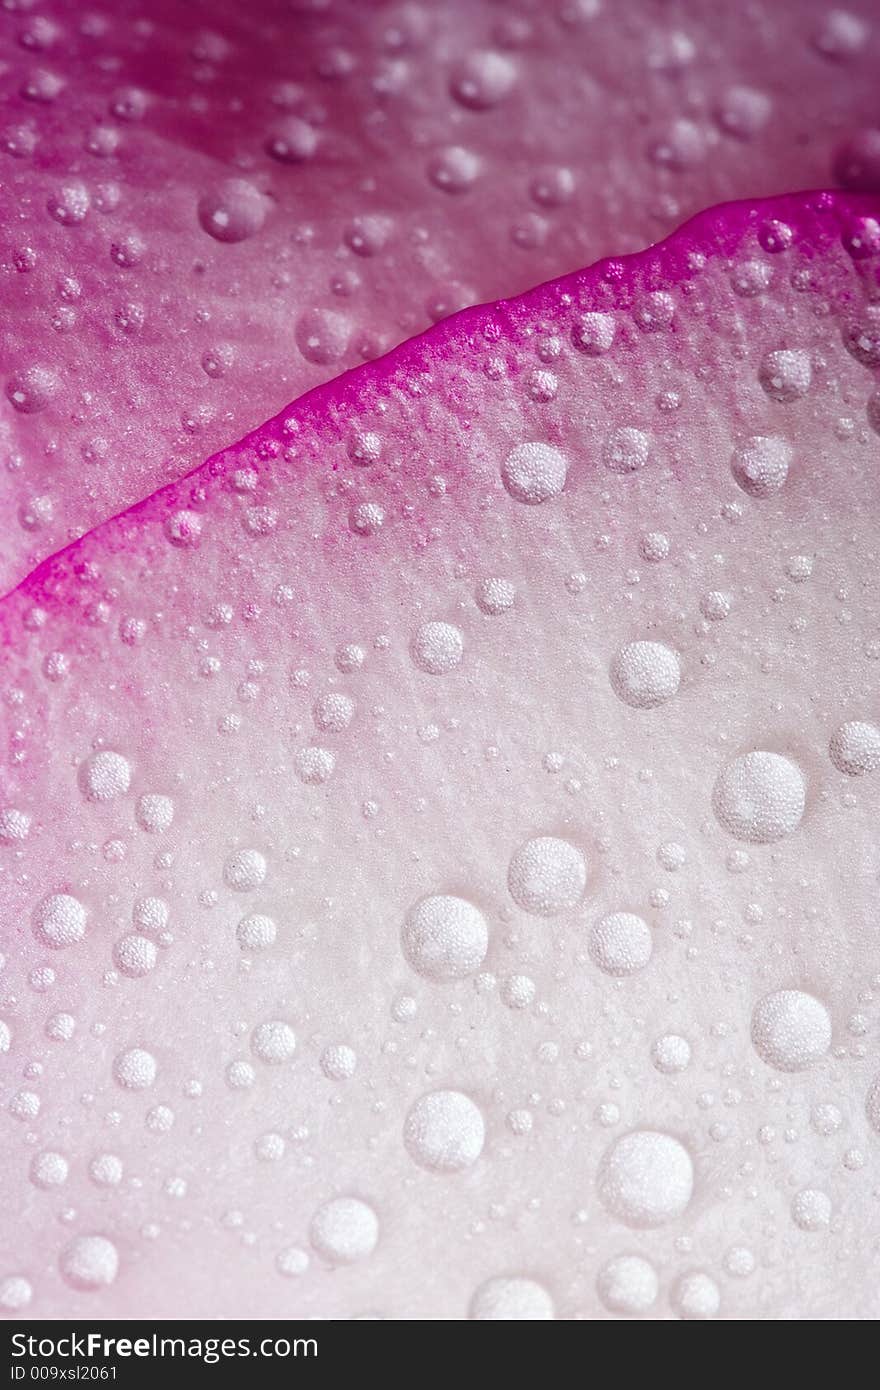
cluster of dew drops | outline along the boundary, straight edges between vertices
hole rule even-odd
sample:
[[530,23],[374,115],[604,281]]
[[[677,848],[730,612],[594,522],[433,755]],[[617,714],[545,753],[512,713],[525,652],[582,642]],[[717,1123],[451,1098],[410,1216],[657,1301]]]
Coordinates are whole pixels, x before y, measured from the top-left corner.
[[[104,109],[83,116],[82,156],[44,195],[45,217],[72,234],[94,220],[106,222],[105,305],[91,305],[88,285],[76,273],[58,273],[45,311],[57,334],[72,334],[98,311],[120,343],[141,338],[154,313],[146,280],[166,263],[167,251],[152,243],[124,178],[113,177],[114,167],[134,150],[162,100],[146,87],[121,80],[108,88]],[[308,177],[334,141],[331,93],[362,77],[363,54],[329,39],[318,45],[308,81],[268,83],[266,120],[238,161],[244,166],[194,192],[191,230],[193,262],[198,265],[198,234],[226,246],[253,241],[271,221],[280,195],[272,182],[278,175]],[[307,363],[333,371],[354,356],[368,360],[392,345],[387,333],[370,329],[372,310],[357,312],[375,264],[393,250],[403,231],[393,214],[370,207],[367,194],[355,194],[328,263],[319,303],[294,305],[293,347]],[[73,99],[63,65],[66,23],[10,0],[22,62],[16,94],[29,110],[0,130],[0,150],[17,164],[40,159],[43,139],[51,146],[53,124]],[[738,146],[773,132],[774,98],[760,87],[733,81],[698,119],[684,113],[650,136],[641,155],[665,174],[684,175],[712,162],[720,139]],[[488,17],[488,41],[449,58],[444,67],[445,94],[456,121],[503,110],[513,95],[528,89],[532,20],[516,15]],[[581,177],[570,163],[547,161],[511,194],[507,252],[542,252],[560,219],[571,213]],[[408,63],[424,46],[431,26],[421,6],[408,4],[377,29],[368,64],[374,110],[364,110],[364,126],[388,120],[383,104],[411,79]],[[458,200],[499,171],[477,137],[467,144],[467,124],[458,140],[415,149],[416,183]],[[191,111],[210,110],[212,121],[234,123],[240,97],[224,105],[207,97],[235,67],[237,46],[220,31],[206,29],[195,32],[185,62],[193,89]],[[840,72],[864,55],[871,33],[866,20],[835,7],[817,16],[798,38]],[[845,134],[832,153],[827,176],[847,189],[880,188],[880,131],[868,128]],[[29,416],[44,411],[63,394],[63,374],[46,358],[15,363],[4,384],[13,409]],[[700,56],[701,40],[678,28],[649,33],[643,60],[648,72],[687,78]],[[213,333],[210,296],[201,304],[193,299],[199,365],[222,390],[238,367],[239,345]],[[485,297],[479,287],[449,278],[430,287],[410,332]],[[294,221],[288,240],[273,242],[275,292],[298,294],[292,258],[322,239],[319,227]],[[114,29],[106,16],[88,11],[78,21],[79,37],[97,47],[108,72],[123,62],[113,56]],[[39,532],[54,521],[60,500],[44,489],[30,493],[18,508],[18,523],[27,532]],[[25,235],[10,253],[14,271],[36,279],[41,269],[41,237]],[[596,0],[560,4],[555,18],[563,33],[594,20],[602,9]],[[208,397],[178,402],[180,431],[196,434],[217,408]],[[110,462],[112,445],[102,433],[84,437],[79,450],[86,466]],[[406,230],[411,263],[429,263],[431,231],[419,224]],[[5,464],[14,473],[27,467],[27,450],[13,449]],[[87,422],[95,392],[86,392],[76,406],[79,419]],[[565,268],[551,258],[540,263],[536,280]],[[47,455],[58,456],[63,444],[54,434],[44,442]],[[538,372],[533,389],[543,390]]]
[[[680,1140],[657,1130],[635,1130],[611,1142],[600,1164],[596,1189],[606,1211],[633,1230],[654,1228],[682,1215],[693,1198],[693,1158]],[[807,775],[789,756],[757,748],[717,769],[709,794],[718,824],[741,845],[770,845],[797,832],[807,801]],[[474,902],[438,891],[415,901],[400,925],[401,955],[417,975],[432,984],[478,976],[489,948],[489,924]],[[413,1164],[439,1174],[464,1171],[481,1157],[486,1119],[472,1096],[443,1088],[420,1095],[402,1120],[402,1142]],[[587,891],[591,865],[583,846],[546,834],[528,839],[510,852],[507,879],[510,898],[523,913],[548,919],[578,907]],[[822,1001],[799,990],[784,988],[757,1001],[751,1020],[752,1045],[765,1064],[784,1074],[808,1068],[829,1052],[832,1022]],[[302,1275],[315,1255],[334,1265],[368,1259],[381,1239],[379,1215],[363,1197],[339,1196],[321,1205],[312,1215],[306,1243],[279,1251],[276,1266],[283,1276]],[[681,655],[670,646],[647,638],[627,643],[615,653],[608,669],[609,685],[622,704],[647,711],[675,699],[681,683]],[[529,439],[513,447],[500,465],[500,482],[514,503],[536,508],[561,496],[571,467],[563,449]],[[605,915],[590,929],[589,954],[598,971],[617,979],[650,967],[652,932],[642,917],[623,909]],[[112,946],[112,966],[130,979],[148,977],[173,941],[168,903],[146,896],[133,904],[131,929]],[[204,231],[219,241],[239,241],[258,231],[266,214],[262,194],[246,180],[235,180],[199,200],[198,217]],[[597,1294],[608,1311],[635,1314],[652,1309],[661,1285],[656,1267],[640,1254],[624,1254],[610,1259],[596,1275]],[[758,502],[785,487],[792,447],[781,435],[752,437],[737,447],[728,464],[737,487]],[[554,1300],[544,1285],[524,1275],[501,1274],[472,1293],[469,1310],[474,1318],[553,1318]],[[79,1291],[105,1288],[117,1278],[120,1251],[107,1235],[86,1232],[71,1239],[61,1252],[59,1267],[66,1284]],[[286,1019],[264,1019],[249,1034],[249,1057],[228,1064],[226,1079],[232,1089],[253,1086],[257,1067],[285,1066],[296,1054],[297,1034]],[[441,679],[466,660],[465,636],[457,625],[439,618],[424,621],[410,634],[409,657],[420,673]],[[40,944],[53,953],[78,944],[88,931],[88,911],[74,895],[53,892],[35,904],[31,926]],[[880,770],[880,728],[866,719],[849,721],[830,731],[826,755],[839,774],[854,778]],[[78,791],[86,803],[105,803],[132,796],[133,767],[119,751],[101,748],[84,760],[77,771]],[[759,383],[770,399],[788,405],[810,392],[812,369],[808,351],[788,348],[767,352],[759,367]],[[515,70],[497,55],[482,55],[454,79],[454,92],[464,104],[478,105],[515,80]],[[611,431],[601,445],[602,464],[614,475],[637,473],[650,462],[651,438],[643,430],[625,426]],[[719,1310],[721,1294],[711,1275],[698,1269],[681,1275],[671,1296],[682,1317],[709,1317]],[[114,1083],[125,1091],[149,1092],[158,1078],[158,1063],[146,1046],[120,1050],[111,1063]],[[272,870],[261,851],[245,848],[231,854],[222,868],[224,885],[233,894],[257,894]],[[7,393],[15,409],[33,413],[48,404],[57,388],[51,370],[33,365],[8,382]],[[578,318],[571,330],[572,349],[594,357],[610,352],[615,338],[614,315],[592,312]],[[311,158],[320,138],[307,123],[291,118],[270,137],[269,154],[280,160]],[[316,698],[312,715],[317,732],[344,734],[357,715],[353,697],[335,690]],[[174,823],[173,798],[145,788],[135,793],[134,816],[144,834],[164,835]],[[438,186],[454,192],[478,175],[479,159],[457,148],[434,158],[428,174]],[[869,315],[844,331],[846,351],[872,371],[880,365],[880,324]],[[502,575],[482,578],[473,597],[482,615],[501,619],[517,602],[516,584]],[[825,1192],[808,1187],[792,1198],[792,1219],[803,1231],[822,1230],[831,1222],[831,1203]],[[244,910],[235,931],[243,952],[271,950],[278,930],[270,915]],[[298,752],[294,768],[305,785],[319,786],[334,776],[336,754],[311,744]],[[652,1063],[661,1074],[686,1071],[692,1054],[687,1038],[665,1033],[652,1046]],[[61,1153],[40,1150],[32,1159],[30,1179],[40,1190],[58,1189],[68,1178],[69,1160]],[[86,217],[93,201],[85,185],[54,198],[48,213],[65,226]],[[319,1062],[326,1077],[341,1083],[355,1075],[358,1057],[346,1043],[328,1045]],[[89,1161],[89,1179],[101,1188],[120,1184],[124,1165],[113,1153],[97,1153]],[[385,522],[382,505],[368,501],[352,509],[349,527],[358,536],[374,537]],[[8,807],[0,811],[0,842],[12,848],[28,839],[28,812]],[[0,1278],[0,1306],[13,1310],[29,1306],[33,1290],[25,1274]],[[182,511],[166,522],[167,539],[176,547],[191,545],[202,527],[198,513]],[[529,382],[533,400],[551,401],[559,388],[547,348]],[[737,293],[759,294],[768,281],[762,262],[740,264],[732,274]],[[524,975],[503,981],[504,1002],[513,1009],[531,1006],[535,984]],[[40,1096],[28,1086],[10,1100],[11,1115],[30,1123],[40,1114]],[[637,310],[644,331],[654,331],[672,309],[660,293]],[[75,1036],[76,1019],[55,1012],[45,1022],[46,1039],[61,1045]],[[724,1257],[727,1274],[747,1277],[757,1265],[751,1250],[733,1245]],[[371,464],[382,452],[379,436],[359,434],[350,443],[353,462]],[[366,660],[364,648],[352,641],[335,654],[338,672],[352,675]],[[639,543],[643,560],[665,560],[671,544],[661,532],[648,532]],[[880,249],[880,228],[866,223],[850,243],[854,257]],[[711,591],[700,603],[706,621],[724,620],[730,610],[728,596]],[[284,1136],[269,1133],[256,1140],[257,1157],[272,1162],[284,1154]],[[382,231],[360,222],[348,238],[356,254],[365,254]],[[147,1128],[161,1133],[174,1126],[174,1111],[159,1103],[146,1112]],[[841,1115],[828,1104],[816,1107],[812,1121],[821,1134],[835,1131]],[[134,264],[143,251],[130,237],[110,250],[116,265]],[[783,224],[765,228],[763,247],[771,255],[791,242]],[[684,863],[685,849],[670,842],[657,851],[661,864],[672,871]],[[134,121],[147,99],[129,90],[115,116]],[[867,1119],[880,1134],[880,1080],[866,1094]],[[44,672],[50,681],[66,678],[69,660],[60,651],[49,656]],[[273,529],[271,513],[252,508],[247,525],[255,535]],[[320,326],[313,322],[302,351],[326,353]],[[518,1109],[507,1118],[513,1134],[529,1132],[530,1112]],[[844,46],[857,31],[836,20],[827,32]],[[880,434],[880,394],[867,402],[867,422]],[[47,966],[34,973],[34,989],[48,989],[53,972]],[[0,1021],[0,1052],[12,1047],[12,1028]],[[807,557],[792,557],[792,579],[804,579]],[[204,369],[218,375],[225,356],[218,348]],[[50,81],[40,78],[38,99],[53,100]],[[403,1019],[414,1005],[406,996],[394,1005]],[[133,643],[143,634],[121,626],[122,640]],[[62,297],[75,302],[78,290],[71,283]],[[558,171],[547,187],[567,184]]]
[[[717,767],[706,790],[719,826],[737,843],[730,866],[747,863],[749,846],[772,845],[797,833],[807,806],[807,774],[792,757],[757,747]],[[610,1215],[636,1232],[661,1226],[686,1212],[695,1189],[694,1159],[681,1139],[657,1129],[634,1129],[611,1142],[595,1177],[599,1201]],[[489,923],[474,901],[437,890],[414,901],[398,927],[401,957],[430,986],[471,978],[483,989],[493,980],[482,970],[490,945]],[[475,1165],[485,1146],[486,1118],[480,1105],[464,1091],[442,1088],[418,1096],[402,1120],[401,1142],[413,1165],[437,1174],[455,1174]],[[520,912],[547,920],[577,909],[588,894],[592,866],[585,846],[555,835],[535,835],[511,849],[507,873],[508,894]],[[827,1055],[832,1045],[832,1021],[823,1001],[799,989],[784,987],[757,999],[751,1017],[751,1045],[764,1063],[783,1075],[805,1070]],[[285,1278],[304,1274],[314,1257],[339,1266],[368,1258],[381,1240],[380,1216],[365,1196],[339,1195],[320,1205],[310,1220],[307,1242],[278,1251],[275,1267]],[[676,699],[682,679],[682,655],[666,643],[646,637],[622,644],[609,661],[606,680],[617,699],[634,711],[653,710]],[[162,836],[174,825],[175,800],[164,792],[136,786],[136,769],[120,751],[100,747],[81,762],[75,777],[85,804],[121,802],[132,796],[135,822],[146,835]],[[499,482],[513,504],[536,509],[562,496],[571,462],[562,448],[534,438],[512,446],[499,465]],[[653,931],[643,917],[623,908],[605,913],[591,925],[587,953],[596,970],[618,980],[651,967]],[[270,951],[279,935],[277,923],[256,901],[272,870],[265,853],[245,846],[230,853],[223,866],[224,888],[257,904],[241,913],[234,934],[243,953]],[[149,976],[173,941],[170,905],[159,896],[143,896],[132,907],[131,928],[112,945],[112,968],[131,980]],[[757,504],[783,490],[794,450],[782,433],[747,438],[732,451],[728,470],[737,488]],[[642,1254],[626,1253],[609,1259],[596,1274],[596,1293],[607,1311],[630,1315],[649,1312],[659,1296],[660,1274]],[[554,1299],[544,1284],[526,1275],[499,1274],[473,1290],[468,1310],[473,1318],[554,1318]],[[259,1068],[284,1066],[297,1054],[297,1033],[286,1018],[267,1018],[252,1026],[247,1055],[226,1064],[225,1081],[233,1091],[253,1087]],[[61,1276],[74,1290],[99,1290],[115,1281],[121,1260],[117,1246],[106,1234],[84,1233],[71,1239],[59,1255]],[[410,634],[409,659],[421,674],[440,681],[467,660],[465,634],[440,616],[422,621]],[[32,932],[50,954],[78,945],[89,930],[89,911],[72,893],[58,892],[43,896],[33,909]],[[826,757],[839,775],[854,779],[880,771],[880,728],[867,718],[850,720],[829,731]],[[759,384],[770,399],[785,406],[807,398],[813,380],[810,351],[792,347],[767,351],[756,368]],[[653,441],[643,430],[620,426],[599,447],[603,468],[622,477],[640,472],[650,461]],[[669,1295],[682,1318],[714,1317],[722,1303],[718,1282],[702,1268],[681,1274]],[[618,329],[614,313],[590,312],[572,319],[571,350],[596,358],[612,351]],[[124,1091],[149,1093],[160,1069],[148,1045],[119,1050],[112,1062],[113,1081]],[[354,696],[335,687],[316,697],[311,714],[318,735],[344,735],[358,715]],[[502,575],[489,575],[475,584],[473,603],[485,618],[502,619],[517,606],[517,584]],[[803,1232],[827,1229],[833,1217],[831,1198],[820,1188],[807,1187],[791,1198],[791,1219]],[[843,328],[843,347],[869,371],[880,365],[880,328],[869,314]],[[691,1042],[677,1033],[664,1033],[651,1044],[651,1064],[662,1075],[680,1074],[691,1064]],[[336,754],[312,743],[295,754],[294,770],[306,786],[321,786],[335,774]],[[31,1160],[30,1181],[47,1192],[63,1187],[71,1167],[67,1155],[40,1149]],[[345,1041],[326,1045],[318,1062],[326,1079],[343,1084],[357,1073],[358,1053]],[[165,533],[171,546],[186,549],[202,534],[199,513],[182,510],[165,519]],[[673,302],[660,292],[634,308],[638,327],[652,334],[672,319]],[[500,998],[512,1010],[529,1009],[536,1000],[536,982],[523,973],[500,981]],[[856,260],[880,251],[880,229],[867,218],[844,234],[845,246]],[[769,282],[765,262],[736,262],[730,282],[738,294],[760,294]],[[25,843],[32,825],[28,812],[8,806],[0,812],[0,839],[7,848]],[[88,1176],[97,1187],[117,1186],[124,1178],[123,1162],[109,1151],[89,1159]],[[26,1274],[9,1274],[0,1281],[0,1306],[13,1310],[29,1306],[33,1291]],[[378,463],[383,449],[379,433],[355,432],[349,442],[349,459],[360,468]],[[356,536],[374,536],[383,523],[382,507],[372,502],[355,508],[349,522]],[[366,648],[353,641],[337,648],[334,665],[342,676],[354,676],[367,660]],[[78,1025],[69,1013],[53,1013],[45,1020],[45,1037],[56,1045],[71,1041]],[[12,1096],[12,1116],[33,1123],[40,1113],[40,1095],[29,1085]],[[747,1278],[756,1268],[755,1254],[736,1244],[723,1257],[727,1275]],[[671,553],[668,536],[652,530],[638,542],[643,561],[657,565]],[[288,1142],[280,1132],[258,1136],[253,1152],[264,1163],[282,1159]],[[731,611],[730,595],[712,590],[699,603],[705,622],[723,621]],[[760,229],[759,240],[770,256],[791,245],[790,229],[776,221]],[[824,1102],[813,1107],[812,1124],[819,1134],[833,1133],[843,1121],[838,1107]],[[665,841],[656,852],[661,867],[676,873],[688,859],[684,845]],[[176,1120],[168,1104],[155,1104],[144,1115],[148,1130],[167,1133]],[[880,1077],[864,1097],[868,1122],[880,1134]],[[51,683],[67,678],[70,663],[60,651],[48,657],[43,673]],[[528,1135],[532,1112],[518,1107],[506,1116],[511,1135]],[[810,577],[810,557],[794,556],[787,567],[793,583]],[[54,972],[47,966],[36,969],[30,982],[37,991],[50,989]],[[392,1006],[400,1022],[413,1015],[417,1001],[404,994]],[[253,535],[273,528],[264,508],[247,526]],[[144,638],[122,621],[119,635],[130,645]],[[0,1050],[10,1050],[14,1030],[0,1024]],[[555,397],[544,366],[539,400]],[[870,425],[880,425],[876,394],[867,406]],[[168,1192],[185,1194],[185,1179],[168,1177]],[[247,498],[249,488],[243,474],[237,489]],[[34,1081],[41,1070],[36,1063],[26,1073]]]

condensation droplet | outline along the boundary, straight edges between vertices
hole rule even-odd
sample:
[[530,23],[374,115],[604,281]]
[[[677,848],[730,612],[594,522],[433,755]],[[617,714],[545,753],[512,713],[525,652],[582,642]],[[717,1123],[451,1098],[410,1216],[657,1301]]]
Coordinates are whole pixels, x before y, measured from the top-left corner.
[[485,1124],[481,1110],[466,1094],[454,1090],[437,1090],[426,1093],[412,1105],[405,1119],[403,1135],[406,1150],[416,1164],[431,1171],[448,1174],[455,1173],[471,1166],[481,1155],[485,1136]]

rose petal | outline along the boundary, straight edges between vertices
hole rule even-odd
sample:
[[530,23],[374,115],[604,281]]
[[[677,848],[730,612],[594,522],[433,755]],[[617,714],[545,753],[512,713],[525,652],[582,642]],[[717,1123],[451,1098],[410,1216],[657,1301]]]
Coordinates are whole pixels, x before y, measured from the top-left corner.
[[[6,659],[3,883],[10,1118],[0,1143],[15,1234],[0,1274],[15,1301],[27,1284],[36,1315],[269,1317],[298,1314],[313,1318],[599,1318],[615,1315],[792,1319],[876,1315],[867,1207],[880,1122],[875,1063],[865,1054],[876,962],[878,438],[864,414],[875,380],[853,347],[873,331],[879,255],[862,255],[879,203],[824,194],[730,206],[702,216],[661,245],[460,316],[304,399],[200,468],[50,559],[0,605]],[[58,1226],[58,1191],[74,1217]],[[106,1188],[133,1178],[118,1202]]]
[[13,5],[3,19],[4,117],[0,137],[4,277],[0,337],[5,543],[0,560],[0,589],[8,588],[43,556],[187,470],[302,392],[468,304],[515,293],[599,256],[639,249],[712,202],[843,181],[856,188],[876,187],[878,26],[867,2],[844,12],[811,2],[720,7],[710,0],[679,6],[672,24],[667,4],[565,0],[513,10],[482,0],[444,0],[443,4],[304,3],[166,0],[93,12],[70,0],[48,0],[39,10]]

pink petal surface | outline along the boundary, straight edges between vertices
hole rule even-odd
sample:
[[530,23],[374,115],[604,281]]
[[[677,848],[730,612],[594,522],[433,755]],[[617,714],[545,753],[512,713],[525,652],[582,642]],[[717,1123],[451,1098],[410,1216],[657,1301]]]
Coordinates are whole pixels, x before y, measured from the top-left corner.
[[876,1240],[869,1220],[880,1139],[876,938],[878,768],[879,202],[819,193],[704,213],[660,246],[461,315],[299,401],[240,442],[46,562],[0,604],[5,653],[2,854],[5,1223],[0,1301],[29,1315],[457,1318],[876,1318]]
[[444,4],[306,3],[154,0],[89,10],[70,0],[8,4],[0,17],[2,297],[0,336],[3,546],[0,589],[6,589],[48,553],[191,467],[313,385],[387,349],[454,309],[516,292],[606,254],[638,250],[714,201],[838,182],[857,188],[878,188],[878,24],[871,0],[832,10],[818,0],[729,6],[649,0],[523,0],[504,6],[481,0],[445,0]]

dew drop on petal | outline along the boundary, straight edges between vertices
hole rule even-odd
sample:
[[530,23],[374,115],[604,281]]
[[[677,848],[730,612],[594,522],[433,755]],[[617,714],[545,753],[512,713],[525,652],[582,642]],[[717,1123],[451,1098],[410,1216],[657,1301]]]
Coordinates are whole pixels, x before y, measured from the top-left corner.
[[653,947],[650,929],[644,919],[635,914],[626,912],[615,912],[602,917],[592,928],[589,945],[590,955],[595,965],[605,974],[617,977],[627,976],[644,968],[649,962]]
[[668,701],[678,692],[681,676],[680,662],[677,652],[664,644],[651,641],[636,641],[623,646],[614,656],[610,669],[610,680],[614,692],[623,703],[638,709],[652,709]]
[[682,1214],[690,1202],[693,1190],[693,1164],[689,1153],[677,1139],[666,1133],[650,1130],[637,1130],[624,1135],[612,1143],[602,1159],[597,1180],[599,1198],[608,1212],[629,1226],[636,1228],[652,1228],[663,1224]]
[[865,721],[849,721],[836,728],[829,745],[829,755],[835,767],[841,772],[853,777],[877,770],[880,766],[880,727]]
[[136,1091],[149,1088],[155,1081],[158,1069],[155,1057],[144,1048],[134,1047],[119,1053],[115,1058],[113,1064],[113,1075],[117,1083],[122,1089]]
[[808,1068],[828,1053],[832,1039],[831,1021],[826,1007],[812,995],[799,990],[781,990],[766,995],[757,1002],[752,1015],[751,1036],[753,1045],[760,1058],[774,1069],[785,1072],[795,1072]]
[[253,1031],[251,1037],[251,1047],[254,1054],[260,1061],[273,1065],[278,1065],[289,1061],[294,1055],[296,1048],[296,1037],[293,1029],[286,1022],[279,1020],[272,1020],[259,1024]]
[[504,55],[492,50],[475,50],[460,60],[453,70],[450,81],[450,90],[457,101],[463,106],[476,111],[487,110],[497,105],[512,91],[517,79],[517,70],[513,61]]
[[791,446],[786,440],[775,436],[752,436],[735,450],[731,460],[731,470],[738,485],[752,497],[765,498],[779,491],[786,481],[793,453]]
[[418,974],[434,982],[462,979],[474,973],[482,963],[488,948],[488,927],[483,914],[470,902],[452,895],[436,894],[421,899],[409,912],[401,932],[401,943],[404,956]]
[[503,484],[513,498],[528,505],[539,505],[561,494],[566,482],[568,463],[563,453],[554,446],[539,442],[531,442],[518,445],[509,453],[502,466],[501,473]]
[[455,1173],[471,1166],[481,1155],[485,1136],[485,1124],[481,1110],[470,1097],[457,1090],[437,1090],[426,1093],[412,1105],[405,1119],[403,1136],[406,1150],[417,1165],[438,1173]]
[[761,362],[758,375],[759,382],[765,392],[772,400],[782,403],[791,403],[803,398],[809,391],[812,380],[812,366],[809,353],[801,349],[782,349],[767,352]]
[[375,1250],[379,1237],[379,1222],[375,1210],[365,1201],[352,1197],[338,1197],[321,1205],[312,1218],[309,1229],[309,1236],[313,1249],[331,1264],[345,1265],[367,1258]]
[[487,1280],[475,1290],[469,1305],[469,1319],[474,1320],[552,1320],[556,1318],[553,1300],[547,1289],[535,1280],[521,1276],[499,1276]]
[[621,1254],[610,1259],[601,1267],[596,1281],[597,1293],[604,1307],[611,1312],[634,1315],[646,1312],[655,1304],[659,1290],[659,1280],[655,1267],[642,1256],[631,1254]]
[[795,762],[780,754],[764,751],[755,751],[737,757],[718,773],[713,792],[713,808],[720,825],[736,839],[756,844],[768,844],[783,838],[797,829],[803,816],[806,802],[806,786],[802,772]]
[[611,314],[593,311],[582,315],[576,320],[572,329],[572,342],[577,349],[589,356],[600,357],[609,351],[614,341],[616,330],[615,320]]
[[464,642],[461,630],[450,623],[439,621],[430,621],[422,624],[416,631],[409,646],[413,662],[418,669],[430,675],[443,675],[453,670],[460,664],[464,649]]
[[532,915],[543,917],[553,916],[576,907],[584,894],[587,876],[586,860],[581,850],[570,842],[554,836],[540,836],[526,840],[511,857],[508,873],[508,887],[514,902],[524,911]]
[[127,759],[117,752],[107,750],[103,750],[92,755],[81,764],[78,774],[78,781],[81,793],[88,802],[97,803],[107,802],[125,794],[129,788],[131,777],[131,767]]
[[35,934],[42,944],[53,949],[58,949],[81,941],[85,935],[87,916],[86,909],[78,899],[68,894],[53,894],[44,898],[37,908],[34,915]]
[[221,182],[217,187],[202,195],[198,204],[198,217],[201,227],[215,240],[222,243],[238,243],[251,237],[261,229],[266,219],[267,201],[253,184],[243,179],[229,179]]
[[650,439],[642,430],[631,427],[623,427],[613,431],[607,438],[603,447],[602,456],[605,467],[613,473],[626,474],[637,472],[647,464],[650,453]]
[[64,1247],[59,1260],[59,1268],[63,1279],[71,1288],[81,1291],[93,1291],[110,1286],[115,1281],[120,1263],[117,1249],[113,1242],[101,1235],[82,1235],[75,1238]]

